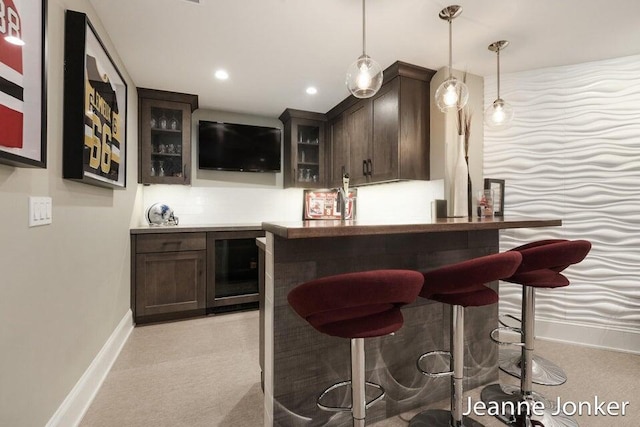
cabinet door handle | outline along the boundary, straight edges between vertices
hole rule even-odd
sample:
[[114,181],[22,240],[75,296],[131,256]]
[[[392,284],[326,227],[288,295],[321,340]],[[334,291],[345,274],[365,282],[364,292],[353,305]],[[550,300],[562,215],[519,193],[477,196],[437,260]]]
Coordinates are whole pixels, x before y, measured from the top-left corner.
[[367,174],[367,161],[365,160],[363,160],[362,172],[365,177]]
[[183,166],[184,173],[184,177],[186,181],[188,178],[188,171],[187,166],[185,163]]
[[372,174],[372,160],[370,159],[367,160],[368,166],[368,175],[371,176]]
[[346,171],[345,168],[344,164],[341,168],[341,176],[345,177],[344,176]]
[[295,167],[292,169],[293,173],[292,178],[293,178],[293,182],[297,182],[296,168]]

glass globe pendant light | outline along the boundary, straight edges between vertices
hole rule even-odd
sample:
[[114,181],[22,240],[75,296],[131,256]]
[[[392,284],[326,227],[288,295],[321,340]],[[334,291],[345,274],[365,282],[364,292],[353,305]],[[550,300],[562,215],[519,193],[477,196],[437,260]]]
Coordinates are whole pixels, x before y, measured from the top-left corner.
[[346,76],[346,85],[351,94],[358,98],[367,98],[371,97],[377,93],[381,86],[383,81],[383,73],[382,69],[378,63],[366,54],[365,27],[366,29],[365,16],[365,0],[362,1],[363,19],[362,27],[363,29],[363,53],[356,61],[349,66]]
[[497,129],[505,128],[509,126],[513,118],[513,108],[500,97],[500,51],[508,46],[509,42],[505,40],[501,40],[493,43],[488,46],[489,50],[497,53],[497,99],[490,105],[486,109],[484,115],[486,125],[492,128]]
[[438,17],[449,22],[449,62],[448,67],[449,75],[447,79],[440,85],[436,91],[435,98],[437,106],[442,112],[455,111],[463,108],[466,104],[468,100],[468,88],[464,83],[455,78],[452,74],[452,20],[458,17],[462,11],[462,7],[458,5],[451,5],[441,10]]

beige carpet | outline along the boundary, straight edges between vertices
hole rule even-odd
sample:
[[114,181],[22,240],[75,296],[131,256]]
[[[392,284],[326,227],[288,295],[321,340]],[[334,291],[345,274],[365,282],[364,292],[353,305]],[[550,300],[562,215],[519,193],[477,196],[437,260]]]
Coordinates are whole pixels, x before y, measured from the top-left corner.
[[[220,426],[257,427],[263,425],[262,393],[260,387],[260,371],[258,363],[258,312],[250,311],[170,323],[136,327],[82,422],[82,427],[205,427]],[[538,353],[560,364],[567,372],[570,381],[559,387],[535,386],[535,390],[554,398],[559,395],[563,401],[592,401],[596,395],[603,401],[631,401],[626,417],[577,417],[581,427],[640,427],[640,356],[581,347],[539,340],[537,346]],[[414,412],[377,423],[377,427],[405,427]],[[488,427],[499,427],[504,425],[492,417],[475,417]],[[517,384],[516,379],[501,373],[501,381]],[[467,393],[476,401],[481,390],[477,389]]]

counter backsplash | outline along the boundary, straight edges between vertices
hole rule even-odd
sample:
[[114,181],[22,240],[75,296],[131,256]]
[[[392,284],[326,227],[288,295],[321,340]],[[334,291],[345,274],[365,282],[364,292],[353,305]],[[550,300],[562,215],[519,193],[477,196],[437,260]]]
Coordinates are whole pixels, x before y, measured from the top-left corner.
[[[143,214],[152,203],[161,202],[168,204],[180,220],[181,225],[240,223],[260,223],[264,221],[298,221],[302,218],[303,189],[277,189],[214,187],[190,187],[162,185],[143,186],[143,208],[139,215],[141,226],[147,224]],[[368,220],[382,220],[389,219],[430,221],[430,204],[433,199],[443,199],[443,180],[434,181],[407,181],[359,187],[357,203],[357,219]]]

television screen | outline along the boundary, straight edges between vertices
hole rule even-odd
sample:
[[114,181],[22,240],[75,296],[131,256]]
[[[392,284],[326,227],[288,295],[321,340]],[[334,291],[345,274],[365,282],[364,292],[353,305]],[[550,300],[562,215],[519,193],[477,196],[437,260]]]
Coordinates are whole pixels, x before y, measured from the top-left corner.
[[198,164],[200,169],[208,169],[232,171],[273,172],[281,170],[281,130],[276,128],[217,122],[200,121],[198,139]]

